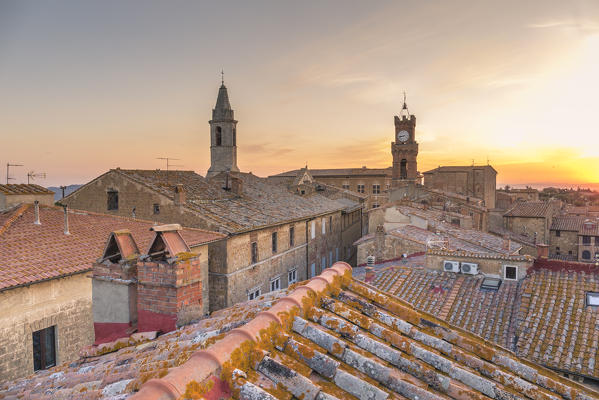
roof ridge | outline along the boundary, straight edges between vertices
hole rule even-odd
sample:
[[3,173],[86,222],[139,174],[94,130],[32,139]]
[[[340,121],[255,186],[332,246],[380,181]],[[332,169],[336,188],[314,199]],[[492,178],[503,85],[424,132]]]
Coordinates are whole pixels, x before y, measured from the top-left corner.
[[150,380],[141,387],[140,391],[131,397],[132,400],[142,400],[166,398],[179,398],[185,393],[187,384],[191,381],[202,382],[223,367],[230,359],[234,351],[241,349],[243,344],[249,341],[254,343],[258,341],[263,331],[273,324],[284,326],[285,322],[281,317],[309,308],[314,300],[323,294],[331,292],[334,286],[339,284],[341,278],[353,270],[346,262],[337,262],[332,267],[328,268],[319,275],[311,279],[305,284],[297,287],[287,296],[280,299],[270,308],[257,314],[255,318],[241,327],[231,330],[225,337],[203,350],[198,351],[191,355],[188,361],[178,367],[171,370],[167,375],[162,378]]
[[0,235],[2,235],[12,224],[15,221],[20,217],[21,217],[26,210],[32,206],[29,204],[22,204],[17,208],[16,206],[13,216],[12,216],[6,221],[2,227],[0,227]]

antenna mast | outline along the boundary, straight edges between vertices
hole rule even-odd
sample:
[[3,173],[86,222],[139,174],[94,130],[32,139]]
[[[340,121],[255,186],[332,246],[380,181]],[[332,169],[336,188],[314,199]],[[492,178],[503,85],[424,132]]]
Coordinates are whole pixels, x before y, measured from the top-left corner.
[[181,159],[166,157],[159,157],[156,159],[165,160],[166,162],[166,175],[167,185],[169,182],[169,168],[172,167],[179,167],[183,165],[180,165],[170,164],[170,161],[173,160],[179,160]]
[[10,167],[14,167],[23,166],[22,164],[15,164],[7,163],[6,166],[6,184],[10,183],[9,182],[9,180],[14,180],[15,178],[10,177],[9,172]]
[[27,175],[27,180],[29,185],[31,180],[32,181],[36,179],[37,178],[41,178],[45,179],[46,178],[46,174],[45,172],[39,173],[35,173],[34,171],[30,171]]

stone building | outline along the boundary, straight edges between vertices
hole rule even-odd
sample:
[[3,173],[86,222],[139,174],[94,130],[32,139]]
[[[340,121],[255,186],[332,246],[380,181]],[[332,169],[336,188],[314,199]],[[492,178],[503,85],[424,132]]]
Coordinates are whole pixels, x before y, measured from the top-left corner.
[[21,203],[28,203],[33,204],[36,200],[40,204],[49,206],[54,204],[54,192],[51,191],[41,186],[33,184],[0,184],[0,210],[2,210]]
[[[356,227],[361,218],[354,217],[361,211],[361,203],[348,198],[334,199],[326,197],[318,189],[310,192],[291,191],[285,186],[248,173],[236,172],[236,125],[230,105],[226,87],[221,85],[210,125],[211,143],[211,165],[207,179],[192,171],[129,170],[113,169],[93,180],[63,199],[63,203],[75,208],[124,216],[135,216],[161,222],[221,231],[228,236],[228,240],[210,245],[210,309],[215,310],[256,297],[267,292],[284,288],[300,280],[315,276],[338,260],[349,260],[356,255],[347,247],[361,235]],[[344,216],[353,213],[350,224]]]
[[586,217],[567,215],[558,215],[553,218],[550,228],[550,233],[549,242],[550,246],[549,253],[549,257],[553,259],[561,259],[569,261],[578,261],[579,236],[578,236]]
[[578,255],[578,261],[597,263],[599,262],[599,218],[594,218],[592,219],[585,219],[580,228],[578,234],[578,246],[579,250]]
[[[0,380],[12,379],[77,359],[80,349],[94,342],[94,331],[92,321],[92,281],[87,275],[92,267],[92,263],[102,254],[107,236],[113,231],[128,228],[141,248],[146,249],[153,235],[150,222],[80,211],[73,211],[51,206],[43,206],[38,203],[15,206],[0,213]],[[208,237],[222,239],[223,235],[202,230],[186,230],[182,233],[187,242],[194,246]]]
[[534,202],[539,201],[539,191],[533,188],[517,189],[507,188],[509,189],[505,189],[497,190],[496,195],[496,203],[495,207],[502,210],[507,210],[513,207],[514,203],[521,201],[532,201]]
[[490,165],[484,166],[441,166],[423,173],[424,179],[424,186],[446,192],[454,193],[483,200],[485,207],[490,209],[495,208],[496,196],[496,181],[497,171]]
[[509,210],[503,215],[504,224],[504,228],[510,231],[532,238],[537,243],[550,244],[550,229],[553,218],[559,211],[559,203],[552,201],[546,201],[544,202],[518,202]]

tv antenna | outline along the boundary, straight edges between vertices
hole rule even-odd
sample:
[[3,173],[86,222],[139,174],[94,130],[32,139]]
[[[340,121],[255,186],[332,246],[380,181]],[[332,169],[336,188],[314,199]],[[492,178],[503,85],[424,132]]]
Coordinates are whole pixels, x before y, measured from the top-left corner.
[[32,181],[38,178],[46,179],[46,174],[45,172],[39,173],[35,173],[34,171],[30,171],[27,175],[27,182],[29,185],[31,180]]
[[166,162],[166,177],[167,185],[169,182],[169,171],[170,167],[180,167],[183,165],[179,165],[171,164],[170,161],[175,160],[179,160],[181,159],[166,157],[159,157],[156,159],[165,160]]
[[10,177],[9,171],[10,169],[10,167],[14,167],[23,166],[22,164],[15,164],[7,163],[6,166],[6,184],[10,183],[9,182],[9,180],[14,180],[15,178]]

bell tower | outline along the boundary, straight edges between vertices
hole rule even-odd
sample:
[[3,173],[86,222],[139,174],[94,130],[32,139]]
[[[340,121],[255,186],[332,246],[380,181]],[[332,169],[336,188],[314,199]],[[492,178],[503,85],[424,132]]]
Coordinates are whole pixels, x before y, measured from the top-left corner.
[[405,94],[404,92],[404,101],[400,115],[394,117],[395,131],[395,141],[391,143],[391,150],[393,158],[392,187],[395,188],[401,187],[416,183],[418,179],[417,162],[418,148],[418,144],[415,139],[415,133],[416,117],[410,114],[407,106]]
[[210,150],[211,156],[211,165],[207,173],[206,177],[210,177],[222,172],[240,172],[237,163],[236,126],[237,122],[234,118],[234,113],[229,101],[227,89],[224,83],[224,76],[219,89],[216,105],[212,112],[212,119],[209,121],[211,142]]

